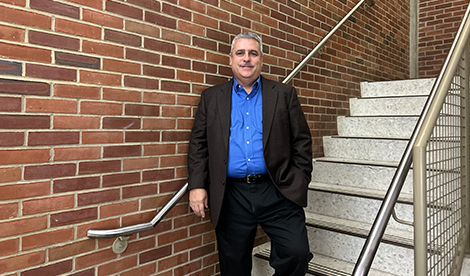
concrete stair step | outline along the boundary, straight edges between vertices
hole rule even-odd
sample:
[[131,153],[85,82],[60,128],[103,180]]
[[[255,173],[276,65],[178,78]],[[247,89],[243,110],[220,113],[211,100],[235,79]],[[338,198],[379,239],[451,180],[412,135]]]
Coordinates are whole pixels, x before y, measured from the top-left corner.
[[421,113],[428,96],[413,96],[411,97],[396,97],[374,98],[350,98],[350,112],[351,116],[419,116]]
[[324,155],[328,157],[378,161],[390,161],[399,162],[408,143],[408,139],[392,139],[351,137],[329,136],[324,136],[323,139]]
[[425,78],[421,79],[414,79],[402,80],[388,81],[366,82],[361,82],[361,97],[390,97],[397,96],[420,95],[429,95],[435,81],[435,78]]
[[409,139],[419,118],[415,116],[402,116],[380,117],[376,116],[372,117],[366,116],[341,116],[337,118],[338,136],[361,137],[371,137],[380,138],[378,137],[388,138]]
[[[341,260],[330,257],[320,254],[314,253],[314,257],[309,263],[307,274],[309,275],[322,276],[350,276],[354,268],[354,263]],[[269,260],[270,253],[270,249],[269,244],[266,244],[254,250],[254,256],[261,259],[265,260]],[[371,269],[368,275],[373,276],[399,276],[397,275],[374,269]],[[273,269],[269,268],[265,268],[266,272],[266,275],[272,275]],[[254,272],[258,274],[252,274],[255,275],[260,275],[258,270]]]
[[[312,182],[328,183],[333,184],[338,184],[368,189],[383,190],[388,190],[389,186],[398,166],[398,162],[386,162],[370,161],[347,159],[342,159],[327,157],[316,158],[313,162]],[[402,191],[402,192],[412,194],[413,190],[413,181],[412,170],[407,175]]]

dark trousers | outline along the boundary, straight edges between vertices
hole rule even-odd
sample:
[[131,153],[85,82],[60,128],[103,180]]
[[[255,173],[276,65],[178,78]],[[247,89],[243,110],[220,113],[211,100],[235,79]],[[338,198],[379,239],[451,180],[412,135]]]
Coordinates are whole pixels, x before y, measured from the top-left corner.
[[252,264],[252,251],[258,223],[271,239],[271,249],[270,264],[275,270],[274,276],[305,276],[308,264],[313,255],[310,253],[305,222],[305,214],[303,208],[285,198],[269,179],[260,183],[252,183],[228,181],[226,189],[222,211],[216,230],[219,254],[221,276],[251,276]]

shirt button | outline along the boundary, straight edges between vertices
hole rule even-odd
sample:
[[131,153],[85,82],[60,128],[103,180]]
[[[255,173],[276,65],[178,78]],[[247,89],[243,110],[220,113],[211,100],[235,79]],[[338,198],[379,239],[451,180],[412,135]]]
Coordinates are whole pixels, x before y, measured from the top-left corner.
[[248,161],[251,161],[251,159],[248,159]]
[[247,126],[246,129],[249,129],[249,126]]
[[246,115],[249,115],[249,112],[246,112]]
[[247,141],[247,145],[248,144],[251,142]]

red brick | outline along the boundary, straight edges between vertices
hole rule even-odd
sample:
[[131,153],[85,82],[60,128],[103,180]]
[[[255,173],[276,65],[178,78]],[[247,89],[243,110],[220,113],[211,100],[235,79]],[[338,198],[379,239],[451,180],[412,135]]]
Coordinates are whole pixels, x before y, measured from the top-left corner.
[[91,189],[95,189],[100,187],[100,179],[99,175],[94,177],[83,177],[66,179],[58,180],[54,180],[53,183],[53,191],[54,193],[58,193],[76,191]]
[[50,88],[49,84],[40,82],[20,81],[14,80],[0,79],[0,92],[10,94],[31,95],[35,95],[50,96]]
[[0,257],[11,255],[12,255],[19,252],[19,239],[8,239],[10,240],[6,240],[0,241],[0,248],[2,248],[2,250],[0,252]]
[[50,0],[30,0],[30,8],[35,9],[59,15],[61,15],[73,18],[78,19],[80,15],[80,11],[78,7],[73,6],[58,2]]
[[113,189],[111,190],[107,190],[95,192],[82,193],[78,195],[78,206],[82,206],[98,204],[114,201],[118,201],[120,198],[120,190],[118,189]]
[[0,37],[2,37],[2,39],[11,41],[20,42],[24,42],[25,36],[25,31],[22,29],[8,26],[2,25],[0,25]]
[[157,64],[161,63],[160,62],[160,55],[155,53],[130,48],[126,48],[126,58],[132,60],[140,61],[148,63]]
[[32,30],[28,32],[28,37],[29,43],[52,47],[62,49],[75,50],[75,51],[79,50],[80,46],[80,40],[76,38],[69,37],[56,34],[46,33]]
[[[50,217],[50,221],[51,227],[56,227],[84,222],[92,220],[96,220],[98,215],[97,212],[97,208],[86,208],[88,209],[83,209],[63,212],[59,213],[51,214]],[[50,253],[52,257],[52,249]]]
[[[111,27],[118,29],[122,29],[124,24],[123,23],[124,20],[122,18],[115,16],[92,10],[87,9],[83,9],[83,20],[100,25]],[[101,9],[101,6],[98,8]]]
[[129,17],[142,20],[143,18],[143,10],[120,2],[111,1],[107,1],[105,10],[114,13],[119,14],[125,17]]
[[114,117],[107,117],[103,119],[103,128],[106,129],[121,129],[125,130],[130,129],[136,129],[140,128],[141,123],[139,118],[134,118]]
[[186,83],[171,81],[162,81],[161,84],[161,89],[165,91],[180,92],[189,93],[190,91],[190,84]]
[[88,99],[99,99],[100,97],[100,88],[98,87],[82,86],[75,85],[59,84],[55,84],[54,87],[54,96],[61,97],[73,98]]
[[99,144],[118,143],[122,143],[124,135],[123,132],[119,131],[86,131],[82,133],[82,143],[85,144]]
[[82,256],[76,257],[75,262],[75,269],[78,270],[92,266],[93,266],[108,262],[112,260],[117,258],[118,255],[117,255],[108,248],[107,249],[94,252]]
[[44,179],[71,176],[75,175],[76,171],[76,164],[54,164],[52,165],[45,165],[29,166],[25,167],[24,172],[24,178],[28,180],[31,179]]
[[121,170],[121,161],[119,160],[111,160],[107,161],[99,161],[81,162],[79,165],[79,174],[87,174],[98,173],[113,172],[117,172]]
[[143,185],[128,187],[124,187],[122,190],[122,196],[124,199],[131,198],[139,198],[144,196],[158,194],[158,186],[155,184],[143,184]]
[[119,58],[123,58],[124,56],[124,49],[122,46],[118,46],[111,44],[99,42],[91,41],[84,40],[82,43],[82,51],[85,53],[91,53],[104,56],[107,56]]
[[0,111],[3,112],[21,112],[21,98],[9,97],[0,97]]
[[141,94],[143,94],[139,91],[125,90],[106,88],[103,88],[103,99],[106,100],[122,101],[131,102],[140,102],[141,100]]
[[119,260],[99,266],[98,268],[98,272],[97,276],[104,276],[114,274],[120,272],[136,266],[137,264],[137,257],[136,255],[124,258],[120,258]]
[[[5,204],[0,204],[0,220],[9,219],[16,217],[18,214],[18,203],[3,203]],[[1,249],[1,245],[0,247]]]
[[176,19],[171,18],[163,15],[151,12],[146,12],[145,15],[145,21],[156,24],[158,26],[166,27],[172,29],[176,29]]
[[[40,182],[21,184],[6,185],[0,186],[0,200],[18,199],[37,196],[46,195],[50,194],[50,186],[49,182],[45,181],[44,182]],[[1,174],[4,169],[0,169],[0,176],[2,176]]]
[[67,33],[73,35],[95,39],[101,39],[101,28],[90,24],[81,23],[64,19],[55,18],[55,31]]
[[186,45],[189,45],[191,42],[191,36],[180,32],[164,29],[162,29],[162,33],[161,37],[162,39]]
[[72,271],[73,267],[73,262],[70,258],[70,260],[66,260],[61,262],[51,264],[37,268],[29,270],[27,270],[21,273],[22,276],[50,276],[63,275],[67,273]]
[[[205,28],[199,25],[188,22],[182,21],[181,20],[178,24],[178,30],[179,30],[183,32],[192,34],[200,36],[204,36],[205,30]],[[193,3],[196,3],[194,0]]]
[[159,247],[155,249],[144,252],[142,252],[139,256],[139,263],[143,264],[149,262],[157,260],[171,255],[172,253],[171,245],[166,245],[168,246]]
[[88,252],[94,250],[95,248],[95,240],[93,239],[84,239],[86,240],[74,241],[73,243],[61,246],[59,246],[49,249],[49,261],[53,261],[66,258],[69,257],[73,257],[82,253]]
[[28,140],[28,146],[51,145],[56,145],[75,144],[79,144],[79,132],[61,132],[56,131],[52,132],[33,132],[29,133]]
[[[191,272],[193,272],[201,269],[201,264],[200,260],[197,260],[191,263],[187,263],[184,265],[174,269],[174,275],[177,276],[181,276],[191,274]],[[207,275],[209,275],[208,273]]]
[[49,116],[41,116],[37,115],[35,116],[13,115],[0,115],[0,128],[7,129],[34,129],[49,128]]
[[33,98],[26,98],[25,110],[26,112],[35,113],[64,113],[77,114],[77,102],[74,100],[61,100],[55,99]]
[[81,146],[83,147],[60,148],[55,148],[54,151],[54,161],[59,161],[80,160],[95,159],[99,159],[101,154],[101,150],[100,147],[85,147]]
[[75,203],[73,195],[65,195],[67,196],[52,197],[37,199],[30,200],[26,200],[22,202],[23,214],[24,215],[34,214],[47,212],[60,210],[64,210],[73,208]]
[[9,22],[18,24],[23,25],[45,29],[51,29],[51,18],[48,16],[28,11],[15,9],[10,7],[0,6],[0,18],[5,22]]
[[174,170],[172,169],[159,169],[155,170],[152,170],[143,172],[143,182],[151,181],[166,180],[172,179],[174,176]]
[[176,120],[174,119],[160,118],[144,118],[143,121],[143,129],[175,129],[176,125]]
[[53,121],[54,129],[98,129],[100,126],[100,118],[98,117],[82,116],[54,116]]
[[[89,269],[75,273],[71,274],[68,275],[72,276],[94,276],[95,274],[95,270],[96,269],[93,268]],[[77,0],[72,0],[75,1]]]
[[134,74],[139,75],[141,72],[141,65],[138,63],[124,61],[108,59],[104,59],[103,62],[103,69],[109,71],[119,72],[123,73]]
[[188,131],[166,131],[162,132],[162,142],[175,141],[187,141],[189,140],[190,132]]
[[208,16],[201,14],[194,13],[193,16],[193,22],[197,24],[202,24],[200,25],[206,26],[212,28],[218,28],[218,21],[216,18],[209,16]]
[[172,93],[153,93],[155,92],[150,93],[144,92],[143,101],[144,102],[150,103],[169,104],[175,104],[175,95]]
[[124,159],[123,162],[123,169],[124,171],[135,170],[147,169],[152,168],[159,167],[159,157],[147,157],[145,158],[140,158]]
[[[4,222],[0,222],[0,226],[2,230],[0,233],[0,238],[20,235],[31,232],[42,230],[47,228],[47,216],[41,217],[26,218],[11,220]],[[0,271],[2,266],[0,264]]]
[[33,64],[26,64],[26,76],[39,78],[55,80],[72,81],[77,81],[77,74],[76,70],[72,69],[61,68],[41,65]]
[[106,218],[116,216],[133,212],[137,212],[139,209],[139,204],[138,200],[133,200],[135,201],[121,202],[113,204],[103,205],[100,206],[100,218]]
[[120,86],[121,84],[121,76],[117,74],[105,73],[101,73],[81,70],[80,73],[80,79],[82,83],[97,84],[103,85]]
[[142,38],[139,36],[128,33],[116,31],[114,30],[105,30],[104,39],[108,41],[110,41],[129,46],[140,47],[142,44]]
[[91,7],[97,9],[102,9],[102,1],[100,0],[69,0],[69,2],[71,2],[79,4],[85,6]]
[[151,78],[134,77],[130,76],[125,76],[124,79],[124,85],[128,87],[138,88],[147,89],[159,89],[159,84],[158,80]]
[[99,69],[101,68],[100,59],[98,58],[85,55],[81,55],[62,52],[57,52],[56,50],[55,55],[55,63],[60,65],[64,65],[76,67],[88,68],[95,69]]
[[154,26],[150,24],[145,24],[133,21],[126,21],[125,28],[125,30],[129,32],[134,33],[140,34],[152,37],[159,38],[160,36],[160,28]]
[[126,145],[122,146],[107,146],[103,147],[103,156],[104,158],[117,157],[122,157],[141,156],[141,155],[142,150],[140,145]]
[[3,273],[16,270],[22,269],[33,266],[41,264],[45,262],[45,251],[38,251],[36,252],[32,252],[20,255],[16,255],[11,257],[0,260],[0,273]]
[[190,255],[190,259],[193,260],[206,256],[216,251],[216,248],[215,243],[211,243],[213,244],[209,244],[202,247],[199,247],[195,249],[191,250]]
[[140,172],[136,172],[132,173],[122,173],[106,175],[103,176],[103,181],[102,186],[105,187],[111,187],[120,186],[139,183],[140,181]]
[[167,143],[169,144],[157,144],[145,145],[144,148],[144,155],[161,155],[172,154],[176,153],[176,148],[175,144],[171,143]]
[[192,71],[184,71],[178,70],[177,73],[177,79],[183,81],[187,81],[191,82],[202,83],[204,79],[204,75],[200,73],[196,73]]
[[125,107],[125,113],[126,115],[145,116],[159,116],[160,114],[160,107],[155,105],[134,104],[126,104]]
[[0,150],[0,156],[3,156],[0,159],[0,165],[11,164],[39,163],[46,162],[50,159],[50,153],[49,149],[19,149],[17,150]]
[[98,102],[82,101],[80,104],[80,113],[83,114],[90,114],[111,115],[118,115],[122,114],[122,105],[117,103],[102,102]]
[[[158,142],[160,139],[160,133],[157,131],[126,131],[125,134],[125,141],[129,143],[130,142]],[[145,119],[144,121],[144,129],[145,127]]]
[[45,232],[24,236],[22,238],[22,250],[29,250],[41,247],[48,246],[55,244],[73,240],[74,238],[74,228],[67,228],[65,229],[53,230],[49,230]]
[[187,156],[185,155],[181,155],[179,156],[162,156],[161,159],[160,163],[160,167],[171,167],[182,166],[186,165],[187,161]]

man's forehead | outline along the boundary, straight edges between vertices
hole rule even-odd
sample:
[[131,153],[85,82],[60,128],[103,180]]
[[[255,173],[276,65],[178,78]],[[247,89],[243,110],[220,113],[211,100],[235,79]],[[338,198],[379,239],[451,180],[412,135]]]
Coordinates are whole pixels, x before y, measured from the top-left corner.
[[241,38],[237,40],[236,39],[234,46],[234,50],[254,50],[259,51],[260,47],[259,48],[259,43],[255,39],[245,38]]

